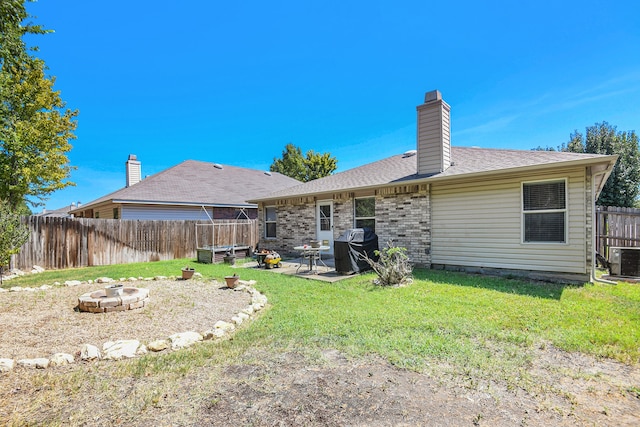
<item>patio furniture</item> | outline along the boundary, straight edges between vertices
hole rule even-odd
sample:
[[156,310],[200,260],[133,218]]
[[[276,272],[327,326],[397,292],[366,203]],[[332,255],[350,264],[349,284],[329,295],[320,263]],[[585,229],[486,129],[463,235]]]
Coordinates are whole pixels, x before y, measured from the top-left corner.
[[318,273],[318,262],[327,268],[329,267],[322,261],[321,254],[322,251],[328,251],[330,248],[330,246],[325,246],[313,247],[309,245],[295,246],[293,250],[300,251],[300,264],[296,270],[296,275],[305,262],[306,259],[308,267],[307,273],[311,273],[313,272]]

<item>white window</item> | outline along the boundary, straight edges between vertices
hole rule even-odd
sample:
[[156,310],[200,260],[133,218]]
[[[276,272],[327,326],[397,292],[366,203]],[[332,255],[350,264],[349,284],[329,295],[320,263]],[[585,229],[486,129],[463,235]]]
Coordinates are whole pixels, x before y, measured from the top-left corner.
[[276,211],[276,206],[266,206],[264,211],[265,227],[265,238],[276,238],[276,218],[277,220]]
[[370,197],[368,198],[356,198],[354,202],[354,208],[355,228],[370,228],[375,232],[375,197]]
[[566,243],[567,204],[566,197],[566,180],[549,181],[523,183],[522,188],[523,231],[523,242],[528,243]]

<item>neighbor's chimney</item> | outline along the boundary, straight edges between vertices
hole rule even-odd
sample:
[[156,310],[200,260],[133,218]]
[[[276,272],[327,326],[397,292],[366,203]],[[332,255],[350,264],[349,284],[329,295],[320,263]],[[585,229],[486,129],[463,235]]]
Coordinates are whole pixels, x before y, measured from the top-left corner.
[[417,140],[418,174],[434,174],[443,172],[451,165],[450,122],[450,106],[442,100],[442,96],[439,91],[435,90],[425,93],[425,103],[417,107]]
[[129,187],[141,181],[141,163],[137,159],[136,155],[130,154],[126,163],[126,187]]

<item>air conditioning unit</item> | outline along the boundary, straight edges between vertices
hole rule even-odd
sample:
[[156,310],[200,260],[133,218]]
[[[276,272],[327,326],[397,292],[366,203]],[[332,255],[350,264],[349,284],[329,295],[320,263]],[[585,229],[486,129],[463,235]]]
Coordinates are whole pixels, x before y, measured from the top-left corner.
[[610,273],[615,276],[632,277],[636,277],[640,276],[640,247],[610,247],[609,250]]

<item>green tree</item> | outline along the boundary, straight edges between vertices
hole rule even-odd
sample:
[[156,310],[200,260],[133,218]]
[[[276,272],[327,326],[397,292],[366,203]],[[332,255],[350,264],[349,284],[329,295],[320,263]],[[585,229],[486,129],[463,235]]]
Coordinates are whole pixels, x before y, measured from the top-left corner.
[[9,264],[11,255],[19,252],[20,247],[27,241],[29,234],[27,226],[21,222],[21,216],[12,208],[9,203],[0,199],[0,284],[2,283],[1,278],[4,271],[4,267]]
[[46,75],[47,68],[44,62],[30,54],[38,48],[28,48],[22,38],[28,34],[43,34],[47,32],[39,26],[22,22],[29,17],[25,9],[24,0],[1,0],[0,9],[0,195],[14,210],[25,202],[37,207],[49,195],[55,191],[74,184],[66,180],[72,171],[67,155],[72,147],[69,141],[75,137],[77,111],[66,109],[59,92],[54,90],[55,78]]
[[285,148],[280,159],[275,158],[270,168],[271,171],[278,172],[303,182],[307,182],[316,179],[331,175],[337,168],[337,159],[329,153],[317,153],[312,150],[307,151],[306,156],[303,156],[300,148],[290,143],[285,146]]
[[606,206],[633,207],[640,193],[640,148],[638,138],[634,131],[625,132],[618,132],[615,126],[611,126],[606,122],[600,122],[586,128],[586,137],[576,130],[570,137],[570,141],[562,147],[562,151],[610,155],[617,154],[619,158],[612,172],[599,197],[597,203]]

